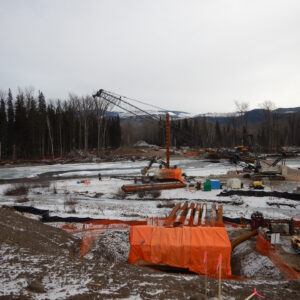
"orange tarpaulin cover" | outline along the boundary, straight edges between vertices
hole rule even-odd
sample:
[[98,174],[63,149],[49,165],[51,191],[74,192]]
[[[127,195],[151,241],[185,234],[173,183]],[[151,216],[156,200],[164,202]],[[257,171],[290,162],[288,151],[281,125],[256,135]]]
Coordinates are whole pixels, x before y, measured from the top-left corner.
[[224,227],[181,227],[169,228],[154,226],[132,226],[130,232],[130,247],[129,260],[131,264],[137,263],[141,260],[154,264],[163,264],[175,267],[186,268],[194,272],[205,274],[205,269],[203,260],[205,251],[207,254],[207,273],[212,276],[218,276],[217,268],[219,255],[222,254],[222,276],[226,276],[231,275],[230,257],[231,253],[231,244],[226,231]]
[[161,170],[162,174],[162,178],[165,179],[176,179],[182,182],[183,182],[182,176],[182,172],[180,168],[166,168]]

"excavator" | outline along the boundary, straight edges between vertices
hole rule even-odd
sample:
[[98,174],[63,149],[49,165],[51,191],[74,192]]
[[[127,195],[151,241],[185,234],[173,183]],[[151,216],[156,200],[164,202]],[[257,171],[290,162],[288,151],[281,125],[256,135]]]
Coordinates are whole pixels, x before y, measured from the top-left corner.
[[281,161],[285,163],[286,156],[285,152],[282,152],[280,156],[272,162],[271,162],[267,160],[262,160],[258,157],[256,144],[254,143],[254,139],[252,134],[249,134],[250,139],[255,156],[255,161],[254,165],[248,165],[248,167],[254,169],[254,173],[252,177],[251,178],[255,180],[260,180],[265,177],[269,177],[271,179],[283,180],[284,178],[282,175],[282,169],[280,165],[277,164]]
[[152,168],[152,165],[155,163],[157,163],[166,167],[166,162],[162,160],[157,160],[157,158],[156,157],[152,157],[152,158],[149,163],[148,166],[142,169],[141,170],[141,174],[144,176],[146,176]]
[[[180,168],[170,168],[170,154],[169,150],[170,140],[170,124],[169,115],[167,112],[166,117],[165,133],[166,139],[166,162],[159,161],[160,164],[165,166],[160,172],[160,176],[154,181],[149,180],[140,184],[123,185],[122,190],[126,193],[132,193],[146,191],[167,189],[182,188],[186,186],[182,178],[182,173]],[[124,97],[115,94],[102,89],[92,96],[101,98],[100,99],[120,108],[125,111],[135,116],[135,117],[149,121],[150,120],[160,121],[160,117],[151,114],[145,110],[142,109],[124,99]],[[146,175],[152,167],[153,163],[158,162],[157,159],[156,158],[152,158],[148,166],[141,170],[142,175]]]

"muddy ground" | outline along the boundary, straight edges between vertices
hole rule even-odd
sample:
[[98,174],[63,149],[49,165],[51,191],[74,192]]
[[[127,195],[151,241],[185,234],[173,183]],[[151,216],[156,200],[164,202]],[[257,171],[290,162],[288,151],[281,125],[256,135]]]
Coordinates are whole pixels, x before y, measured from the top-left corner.
[[[204,294],[204,277],[196,275],[168,274],[145,268],[129,265],[126,260],[122,262],[113,262],[119,257],[111,256],[106,250],[102,256],[101,251],[92,249],[92,254],[84,258],[79,258],[80,239],[61,230],[44,224],[38,221],[27,218],[9,208],[0,208],[0,215],[0,299],[190,299]],[[255,288],[268,299],[297,299],[300,292],[300,280],[288,281],[278,280],[229,280],[223,281],[222,288],[223,299],[245,299]],[[217,280],[209,279],[209,298],[217,297]],[[109,239],[110,234],[95,242],[101,247],[105,248],[106,243]],[[117,241],[124,242],[124,234],[118,233]],[[124,258],[127,254],[120,250],[118,255]]]

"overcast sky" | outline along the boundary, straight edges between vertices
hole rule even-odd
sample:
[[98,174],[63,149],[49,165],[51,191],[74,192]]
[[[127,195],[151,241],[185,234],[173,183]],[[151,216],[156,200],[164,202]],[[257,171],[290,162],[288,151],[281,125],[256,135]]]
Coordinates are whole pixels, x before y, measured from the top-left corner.
[[219,112],[229,112],[235,110],[234,100],[248,102],[251,108],[255,108],[265,100],[271,100],[279,107],[287,107],[300,106],[300,0],[294,0],[219,0],[106,0],[0,0],[0,89],[34,86],[36,90],[42,90],[48,99],[66,99],[70,91],[79,95],[91,94],[101,88],[166,108],[194,113]]

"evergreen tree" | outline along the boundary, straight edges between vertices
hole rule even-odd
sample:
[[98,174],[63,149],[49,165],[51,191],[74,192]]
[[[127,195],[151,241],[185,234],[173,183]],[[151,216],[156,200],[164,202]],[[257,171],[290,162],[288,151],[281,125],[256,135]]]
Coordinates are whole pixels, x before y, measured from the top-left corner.
[[20,89],[19,92],[17,96],[16,95],[15,110],[15,125],[14,123],[16,142],[16,153],[18,157],[22,157],[23,158],[25,157],[25,153],[27,138],[27,122],[26,111],[23,92]]
[[6,111],[5,103],[4,99],[1,99],[0,106],[0,144],[1,142],[0,151],[0,159],[5,158],[7,154],[7,127],[8,125]]
[[38,152],[39,145],[38,140],[38,135],[39,131],[38,124],[38,118],[37,105],[36,101],[33,97],[29,99],[28,100],[28,120],[27,151],[29,157],[37,157],[39,153]]
[[13,154],[13,150],[15,143],[15,139],[14,120],[15,118],[14,113],[14,109],[13,98],[10,88],[8,92],[7,103],[7,118],[8,122],[7,127],[7,154],[8,156],[12,156]]
[[42,92],[39,91],[38,100],[38,127],[39,131],[38,135],[39,141],[39,150],[40,156],[44,158],[45,156],[45,149],[46,129],[46,125],[47,127],[46,120],[46,103],[45,98]]

